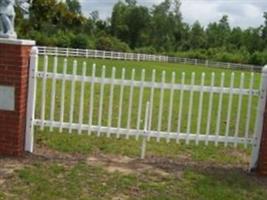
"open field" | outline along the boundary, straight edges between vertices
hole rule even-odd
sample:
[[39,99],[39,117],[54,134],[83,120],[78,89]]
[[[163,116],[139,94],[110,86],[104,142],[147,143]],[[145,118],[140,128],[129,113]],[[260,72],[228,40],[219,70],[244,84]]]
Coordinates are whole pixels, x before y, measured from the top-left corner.
[[[202,143],[197,146],[192,143],[187,145],[182,142],[178,144],[174,141],[167,143],[163,139],[158,143],[154,139],[149,142],[147,148],[147,155],[145,160],[139,160],[141,140],[120,138],[91,135],[84,134],[80,135],[75,130],[71,135],[67,129],[60,133],[56,128],[51,131],[47,127],[43,131],[36,127],[35,142],[36,146],[34,154],[18,159],[0,158],[0,200],[19,199],[48,200],[65,199],[112,199],[116,200],[139,199],[150,199],[215,200],[227,199],[240,200],[263,200],[267,198],[267,180],[246,173],[250,157],[251,147],[246,149],[241,145],[236,148],[230,146],[226,148],[221,144],[217,147],[212,144],[207,146]],[[220,73],[225,72],[225,85],[229,87],[231,71],[210,68],[182,65],[146,62],[131,62],[104,60],[92,60],[88,59],[87,75],[91,73],[91,67],[93,63],[97,63],[97,76],[101,76],[101,66],[106,65],[106,76],[111,77],[112,66],[116,66],[117,72],[116,77],[121,77],[121,68],[126,67],[126,77],[130,80],[132,67],[136,69],[136,79],[140,81],[142,68],[146,69],[146,80],[151,80],[152,66],[157,70],[157,81],[161,80],[161,71],[166,70],[166,82],[170,82],[173,70],[177,73],[176,83],[180,82],[181,72],[186,72],[186,82],[190,83],[191,72],[196,72],[196,82],[200,83],[201,73],[206,72],[206,85],[210,84],[210,76],[212,72],[216,73],[216,85],[220,85]],[[80,99],[80,83],[77,82],[75,98],[74,121],[78,123]],[[64,118],[67,122],[69,117],[71,83],[66,83],[65,112]],[[56,105],[53,111],[55,119],[59,119],[61,95],[60,97],[61,83],[57,81]],[[247,98],[243,98],[242,111],[239,134],[244,136]],[[164,95],[164,112],[162,129],[167,130],[168,99],[170,95],[167,91]],[[230,134],[234,133],[238,96],[234,97],[231,119]],[[46,119],[50,119],[51,81],[48,81],[46,100]],[[194,110],[192,120],[192,133],[196,130],[198,103],[199,94],[195,93]],[[40,117],[42,97],[42,84],[38,80],[37,106],[36,116]],[[160,91],[156,91],[155,96],[152,127],[157,128],[158,97]],[[213,118],[211,126],[212,133],[216,128],[216,121],[219,96],[215,94],[214,101]],[[177,111],[179,103],[179,91],[174,96],[175,100],[174,106],[173,125],[171,129],[175,130],[177,125]],[[252,116],[249,133],[252,138],[257,104],[257,98],[255,97],[252,110]],[[126,127],[126,122],[129,88],[126,87],[124,101],[126,105],[122,119],[122,125]],[[99,84],[95,89],[96,94],[94,104],[96,116],[93,121],[97,123],[98,117],[99,95]],[[105,86],[104,108],[103,113],[108,113],[109,94],[110,90],[109,86]],[[226,120],[227,103],[229,96],[223,97],[222,120]],[[184,105],[182,130],[186,131],[186,123],[188,106]],[[88,109],[89,101],[84,103],[84,124],[88,121]],[[137,89],[134,94],[133,110],[137,110],[139,93]],[[203,115],[201,131],[205,134],[207,110]],[[241,71],[235,71],[236,76],[235,87],[239,86]],[[259,88],[260,74],[255,74],[255,81],[254,88]],[[137,112],[133,112],[131,126],[136,127]],[[250,73],[245,72],[245,87],[248,88]],[[204,95],[203,110],[208,108],[208,96]],[[119,88],[114,89],[114,102],[118,101]],[[86,85],[85,99],[89,99],[90,93],[89,85]],[[111,123],[116,126],[118,118],[116,113]],[[149,99],[150,91],[145,89],[144,98]],[[225,124],[221,124],[221,135],[225,133]],[[60,59],[59,71],[62,72],[63,60]],[[107,116],[104,114],[102,123],[107,124]],[[188,102],[189,94],[185,94],[184,102]],[[67,73],[71,73],[72,68],[70,64]],[[41,57],[39,67],[42,68],[43,62]],[[78,74],[82,73],[82,69],[78,66]],[[118,107],[114,106],[114,113],[118,112]],[[52,60],[48,69],[52,71]],[[79,66],[84,59],[78,59]]]

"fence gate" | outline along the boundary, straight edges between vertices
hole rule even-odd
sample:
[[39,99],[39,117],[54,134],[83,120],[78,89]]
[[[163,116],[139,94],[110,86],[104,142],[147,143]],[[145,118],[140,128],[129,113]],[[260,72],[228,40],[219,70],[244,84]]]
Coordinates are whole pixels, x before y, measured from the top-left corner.
[[28,103],[28,119],[26,149],[32,152],[33,142],[33,127],[55,131],[82,134],[90,134],[130,138],[143,138],[142,158],[144,157],[145,143],[151,139],[181,142],[198,144],[202,143],[237,147],[238,145],[253,146],[251,168],[255,167],[257,160],[262,129],[263,114],[266,98],[266,73],[263,73],[263,80],[260,90],[254,78],[260,74],[248,73],[231,73],[227,72],[219,74],[211,73],[168,73],[150,69],[144,70],[99,66],[88,64],[80,59],[76,60],[71,57],[67,59],[63,57],[39,55],[37,49],[31,54],[31,62],[30,85]]

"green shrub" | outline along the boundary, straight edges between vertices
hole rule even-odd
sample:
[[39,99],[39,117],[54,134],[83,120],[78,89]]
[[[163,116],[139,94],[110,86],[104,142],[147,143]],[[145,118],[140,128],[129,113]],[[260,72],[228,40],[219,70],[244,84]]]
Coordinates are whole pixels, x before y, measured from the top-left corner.
[[96,42],[96,49],[101,50],[108,50],[108,51],[112,50],[112,41],[109,37],[105,37],[103,36],[99,38],[98,38]]
[[156,54],[156,49],[154,47],[148,46],[150,47],[145,47],[137,48],[133,51],[137,53],[152,54]]
[[116,51],[129,52],[130,50],[129,46],[125,43],[113,37],[107,36],[101,36],[97,39],[96,44],[96,49],[102,50],[113,51],[111,50]]
[[267,51],[263,51],[265,52],[254,52],[250,57],[250,58],[249,62],[253,64],[260,65],[266,65],[267,63]]
[[72,48],[76,48],[87,49],[89,46],[89,37],[87,35],[83,34],[79,34],[75,36],[74,36],[71,41],[71,46]]

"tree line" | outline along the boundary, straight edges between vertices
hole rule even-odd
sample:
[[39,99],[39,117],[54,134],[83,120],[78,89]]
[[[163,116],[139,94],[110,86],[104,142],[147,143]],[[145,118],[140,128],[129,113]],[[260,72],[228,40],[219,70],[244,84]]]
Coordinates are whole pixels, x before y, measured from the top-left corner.
[[136,0],[131,0],[119,1],[114,5],[111,17],[106,20],[100,19],[98,11],[91,12],[88,17],[82,14],[81,6],[78,0],[66,0],[64,3],[56,0],[34,0],[30,9],[30,20],[24,20],[19,12],[16,18],[18,37],[34,39],[40,45],[80,48],[88,48],[104,50],[111,50],[128,52],[151,53],[158,53],[167,55],[232,62],[262,65],[267,64],[267,12],[263,13],[265,23],[259,27],[243,29],[239,27],[230,27],[227,15],[223,16],[219,21],[210,23],[205,27],[201,25],[198,21],[191,25],[183,21],[183,17],[180,10],[181,4],[180,0],[167,0],[150,8],[138,4]]

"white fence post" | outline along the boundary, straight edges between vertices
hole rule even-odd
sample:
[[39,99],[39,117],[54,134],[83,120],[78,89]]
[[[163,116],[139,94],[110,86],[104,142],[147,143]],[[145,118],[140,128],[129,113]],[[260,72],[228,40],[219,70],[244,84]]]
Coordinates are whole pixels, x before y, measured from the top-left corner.
[[142,144],[141,149],[141,159],[144,159],[145,158],[146,146],[148,136],[147,133],[149,120],[150,104],[148,101],[146,104],[145,118],[144,123],[144,132]]
[[257,116],[255,130],[255,141],[253,146],[251,162],[250,161],[250,166],[249,170],[252,171],[250,170],[256,169],[258,163],[260,147],[262,135],[263,127],[264,114],[265,112],[267,88],[267,66],[266,64],[262,70],[262,79],[260,91],[261,93],[259,100],[258,108],[257,112]]
[[37,71],[38,63],[38,49],[37,47],[33,47],[31,51],[30,61],[29,80],[28,94],[27,107],[26,127],[25,140],[25,151],[31,152],[32,153],[33,152],[34,136],[34,128],[33,126],[35,114],[35,109],[36,89],[36,83],[35,72]]

